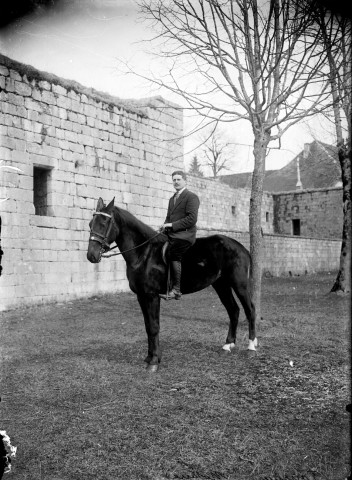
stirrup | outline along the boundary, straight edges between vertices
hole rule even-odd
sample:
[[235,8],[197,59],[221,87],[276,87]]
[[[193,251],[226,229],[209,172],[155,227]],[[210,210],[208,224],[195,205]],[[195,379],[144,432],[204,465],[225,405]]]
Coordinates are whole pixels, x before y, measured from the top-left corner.
[[170,290],[172,291],[165,293],[167,294],[159,294],[159,297],[167,301],[172,300],[180,300],[182,295],[182,293],[180,292],[174,291],[176,290]]

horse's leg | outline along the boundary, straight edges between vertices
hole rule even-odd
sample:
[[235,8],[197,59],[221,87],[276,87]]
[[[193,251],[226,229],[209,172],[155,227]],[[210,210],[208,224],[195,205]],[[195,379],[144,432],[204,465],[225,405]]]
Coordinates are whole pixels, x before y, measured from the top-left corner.
[[212,285],[219,297],[222,303],[226,309],[230,320],[229,329],[225,345],[221,348],[225,351],[230,352],[234,348],[236,340],[236,336],[239,314],[239,308],[235,299],[233,295],[231,286],[224,281],[224,279],[220,278]]
[[245,313],[247,319],[249,324],[249,341],[248,350],[255,351],[258,344],[256,336],[256,329],[255,322],[256,318],[255,307],[251,299],[251,296],[249,290],[249,283],[245,284],[243,283],[235,282],[233,287],[237,296],[240,301]]
[[153,372],[157,372],[158,368],[161,359],[159,343],[159,327],[160,305],[160,300],[158,295],[138,294],[137,296],[144,318],[146,331],[148,338],[148,355],[144,362],[148,363],[147,370]]

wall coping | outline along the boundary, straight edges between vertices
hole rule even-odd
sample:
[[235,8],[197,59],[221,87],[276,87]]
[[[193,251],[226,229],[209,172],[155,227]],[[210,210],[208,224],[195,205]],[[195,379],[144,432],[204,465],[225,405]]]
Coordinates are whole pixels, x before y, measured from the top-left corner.
[[[221,182],[220,182],[218,178],[208,177],[203,177],[190,173],[186,172],[187,178],[191,178],[200,182],[204,181],[208,181],[213,184],[217,184],[221,183],[221,187],[223,188],[223,187],[227,188],[232,191],[234,190],[237,191],[246,191],[251,192],[251,188],[242,187],[236,188],[238,187],[232,187],[234,186]],[[262,193],[270,194],[270,192],[264,192]]]
[[[264,233],[263,231],[262,237],[288,238],[292,238],[296,240],[300,239],[318,241],[327,241],[340,242],[343,241],[339,238],[317,237],[298,236],[294,235],[289,235],[270,233]],[[198,226],[198,231],[206,231],[211,232],[213,231],[227,233],[225,232],[230,232],[235,234],[244,235],[249,235],[249,231],[239,231],[230,229],[214,228],[210,228]]]
[[343,190],[343,187],[324,187],[326,188],[321,188],[296,190],[277,192],[271,192],[267,191],[267,193],[269,193],[274,196],[289,194],[293,194],[311,193],[318,192]]
[[337,238],[319,237],[310,237],[298,235],[291,235],[279,234],[267,233],[263,233],[263,236],[283,238],[289,238],[298,239],[311,240],[324,241],[328,241],[341,242],[342,240],[341,238]]
[[219,232],[222,233],[220,232],[226,233],[224,232],[229,232],[242,235],[249,235],[249,232],[247,231],[240,231],[229,229],[217,228],[207,227],[197,226],[197,231]]
[[33,66],[22,63],[5,56],[0,53],[0,64],[8,68],[16,71],[23,76],[25,75],[29,82],[34,81],[45,81],[52,84],[61,86],[69,91],[71,90],[78,94],[83,94],[94,101],[106,104],[111,107],[115,106],[119,109],[123,109],[128,113],[132,113],[144,118],[148,118],[148,113],[144,110],[149,107],[156,109],[161,107],[157,103],[163,103],[163,108],[168,107],[174,109],[183,109],[178,105],[169,101],[160,96],[156,96],[139,99],[124,99],[110,95],[109,93],[99,91],[91,87],[87,87],[73,80],[65,79],[54,74],[39,70]]

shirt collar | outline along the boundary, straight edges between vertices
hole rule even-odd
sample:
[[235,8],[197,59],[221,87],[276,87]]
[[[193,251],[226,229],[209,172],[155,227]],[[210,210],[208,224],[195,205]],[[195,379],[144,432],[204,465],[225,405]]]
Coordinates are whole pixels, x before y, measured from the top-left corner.
[[186,188],[187,187],[184,187],[180,190],[175,192],[175,197],[176,195],[180,196]]

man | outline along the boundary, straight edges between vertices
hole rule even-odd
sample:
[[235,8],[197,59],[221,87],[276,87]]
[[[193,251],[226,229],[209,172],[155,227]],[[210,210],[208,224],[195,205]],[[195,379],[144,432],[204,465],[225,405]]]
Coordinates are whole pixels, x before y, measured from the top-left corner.
[[194,243],[196,238],[196,227],[199,205],[200,204],[198,196],[186,189],[186,174],[182,171],[176,171],[172,173],[173,185],[176,191],[175,195],[170,198],[168,208],[166,219],[160,230],[168,235],[170,246],[169,254],[171,271],[172,288],[168,295],[160,295],[160,297],[166,300],[174,299],[178,301],[181,297],[180,285],[181,281],[181,261],[184,254]]

